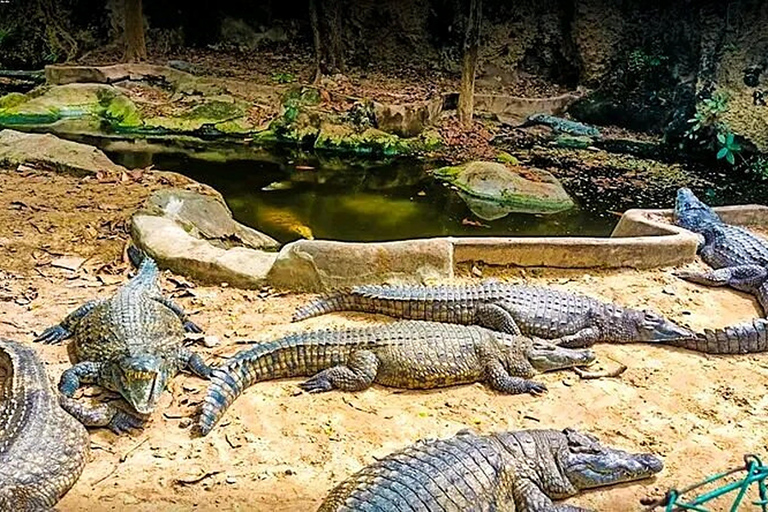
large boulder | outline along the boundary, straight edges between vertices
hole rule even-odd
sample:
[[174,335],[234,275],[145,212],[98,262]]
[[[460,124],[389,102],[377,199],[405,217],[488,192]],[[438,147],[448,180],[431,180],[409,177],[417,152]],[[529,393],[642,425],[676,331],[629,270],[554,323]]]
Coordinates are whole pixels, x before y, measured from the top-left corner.
[[220,196],[203,195],[190,190],[176,189],[161,189],[150,195],[144,210],[154,215],[165,216],[180,224],[191,235],[208,241],[220,247],[226,248],[240,245],[255,249],[276,251],[280,245],[277,241],[266,235],[239,223],[234,220],[231,212]]
[[349,243],[332,241],[302,240],[287,244],[280,252],[267,277],[269,284],[280,288],[318,292],[364,284],[423,284],[436,279],[453,277],[453,247],[450,239],[431,239],[376,243]]
[[467,196],[502,206],[509,211],[532,213],[554,213],[571,208],[575,205],[558,180],[547,171],[519,166],[509,166],[496,162],[474,161],[460,166],[439,168],[433,172],[434,176],[455,186]]
[[220,196],[204,195],[189,190],[175,189],[164,189],[156,192],[148,199],[145,207],[132,217],[132,236],[135,244],[155,259],[161,266],[201,282],[220,284],[225,282],[237,287],[252,288],[262,285],[271,266],[277,256],[274,251],[279,247],[279,243],[270,237],[236,222]]
[[79,175],[94,174],[98,172],[119,173],[127,169],[114,163],[100,150],[92,146],[65,140],[49,134],[30,134],[7,129],[0,131],[0,166],[15,167],[22,164],[48,170],[73,173]]
[[419,135],[428,127],[433,125],[442,111],[443,102],[442,97],[436,97],[431,100],[405,104],[386,104],[378,102],[372,103],[377,126],[382,131],[404,137],[413,137]]
[[181,225],[166,217],[138,214],[133,216],[131,229],[134,243],[147,253],[163,267],[200,282],[214,284],[227,283],[233,286],[244,288],[256,288],[264,284],[265,278],[277,254],[241,247],[224,248],[218,247],[206,240],[195,237],[186,232]]

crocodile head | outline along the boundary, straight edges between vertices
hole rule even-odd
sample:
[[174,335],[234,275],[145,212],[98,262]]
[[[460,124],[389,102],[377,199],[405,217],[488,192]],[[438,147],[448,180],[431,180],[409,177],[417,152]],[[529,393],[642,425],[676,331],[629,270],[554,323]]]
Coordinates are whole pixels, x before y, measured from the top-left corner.
[[527,357],[532,366],[539,372],[543,372],[587,365],[595,361],[595,355],[593,351],[588,349],[573,349],[565,348],[543,340],[535,340],[527,353]]
[[168,375],[166,364],[163,358],[150,355],[126,356],[111,367],[110,376],[112,385],[131,405],[136,411],[142,414],[148,414],[153,411],[166,386]]
[[652,311],[627,310],[623,315],[621,319],[616,319],[617,324],[622,331],[622,335],[618,336],[617,341],[640,342],[661,343],[685,339],[691,339],[696,337],[696,334],[689,330],[676,324]]
[[690,189],[685,187],[679,189],[677,192],[674,214],[675,224],[686,229],[696,232],[701,232],[708,226],[714,224],[719,224],[721,221],[719,217],[712,209],[697,198]]
[[647,453],[635,454],[604,446],[593,436],[570,429],[565,429],[562,433],[568,443],[560,443],[555,455],[563,474],[573,486],[579,489],[586,489],[632,481],[649,477],[663,470],[663,462],[655,456]]

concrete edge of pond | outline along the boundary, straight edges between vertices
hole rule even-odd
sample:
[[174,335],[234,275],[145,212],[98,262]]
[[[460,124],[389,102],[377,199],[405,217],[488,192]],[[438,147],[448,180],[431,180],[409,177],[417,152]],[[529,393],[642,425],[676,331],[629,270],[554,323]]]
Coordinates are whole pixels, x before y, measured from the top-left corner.
[[[700,238],[693,233],[671,224],[672,210],[650,210],[632,209],[624,214],[610,237],[449,237],[388,242],[343,242],[320,240],[301,240],[287,244],[283,247],[267,277],[268,284],[281,288],[319,292],[347,286],[377,283],[404,284],[424,284],[435,278],[451,278],[458,264],[481,262],[488,265],[535,267],[578,268],[654,268],[686,264],[695,258]],[[739,225],[768,225],[768,206],[745,205],[714,208],[726,222]]]

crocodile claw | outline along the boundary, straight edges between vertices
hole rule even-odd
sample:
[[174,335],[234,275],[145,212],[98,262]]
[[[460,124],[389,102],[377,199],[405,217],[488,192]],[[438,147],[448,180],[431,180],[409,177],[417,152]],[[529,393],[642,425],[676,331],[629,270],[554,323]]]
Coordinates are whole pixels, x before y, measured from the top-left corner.
[[190,320],[188,320],[184,322],[183,327],[186,332],[195,333],[201,333],[203,332],[202,328],[197,325],[197,324]]
[[112,418],[108,426],[117,435],[133,430],[142,428],[144,421],[141,419],[122,411],[117,411]]
[[327,378],[320,376],[315,376],[300,384],[299,383],[299,387],[306,391],[310,393],[317,393],[329,391],[333,389],[333,385],[331,383]]
[[543,384],[535,382],[529,382],[526,391],[533,395],[540,395],[546,393],[549,389]]
[[34,342],[40,342],[46,344],[60,344],[64,339],[68,338],[71,334],[69,331],[60,325],[56,325],[45,329],[41,335],[34,339]]

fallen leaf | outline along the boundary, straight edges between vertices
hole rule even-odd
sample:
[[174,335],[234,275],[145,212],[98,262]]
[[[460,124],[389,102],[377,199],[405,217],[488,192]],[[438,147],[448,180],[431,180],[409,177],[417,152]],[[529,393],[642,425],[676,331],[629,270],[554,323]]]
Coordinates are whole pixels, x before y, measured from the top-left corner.
[[87,259],[81,257],[75,256],[66,256],[51,260],[51,266],[69,270],[74,271],[78,270]]

